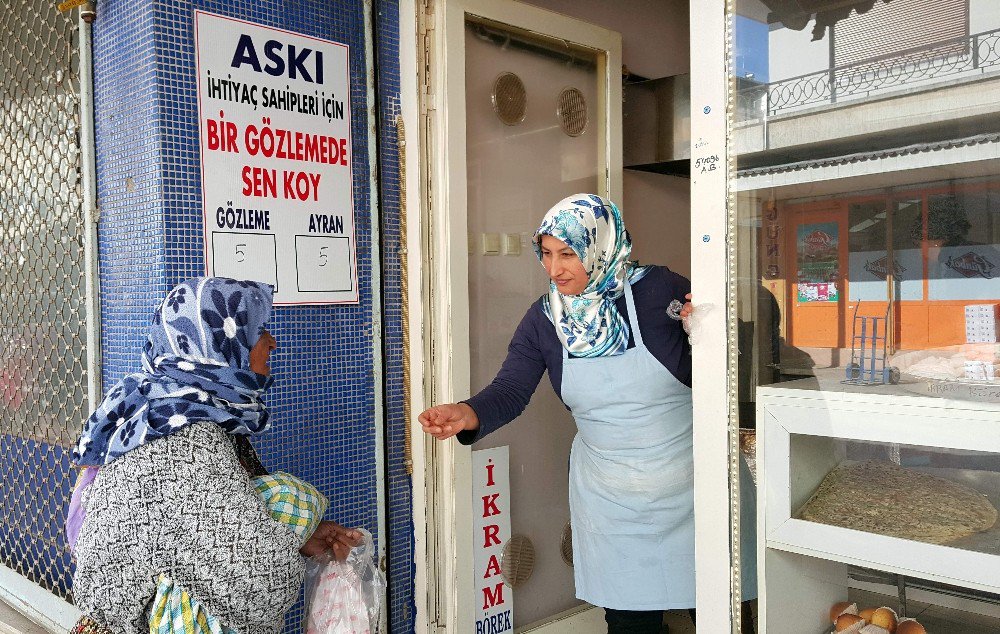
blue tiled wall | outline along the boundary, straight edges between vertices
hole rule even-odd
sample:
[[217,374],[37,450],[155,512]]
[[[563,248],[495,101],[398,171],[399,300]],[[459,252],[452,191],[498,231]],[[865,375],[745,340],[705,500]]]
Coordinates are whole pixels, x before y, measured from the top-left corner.
[[[375,2],[376,58],[378,84],[380,202],[383,270],[384,338],[385,353],[386,431],[387,510],[389,541],[389,611],[391,632],[412,632],[414,628],[413,548],[412,495],[411,480],[406,470],[404,447],[404,431],[407,424],[403,409],[403,361],[400,262],[400,177],[398,165],[398,140],[395,119],[400,101],[399,68],[399,11],[397,2]],[[416,147],[416,131],[409,131],[410,147]]]
[[[193,26],[195,8],[350,45],[352,136],[359,305],[276,308],[269,328],[280,342],[271,365],[276,381],[266,400],[273,413],[273,430],[255,442],[267,467],[286,469],[308,480],[331,498],[329,518],[377,531],[372,315],[372,280],[370,208],[373,193],[370,188],[365,76],[365,31],[362,0],[236,1],[136,1],[106,0],[100,3],[94,34],[101,285],[102,345],[105,388],[139,366],[139,351],[153,307],[173,284],[204,272]],[[391,454],[401,450],[401,411],[389,413],[390,525],[393,632],[412,631],[412,610],[397,607],[412,601],[412,555],[408,481],[391,477],[400,460]],[[397,40],[394,5],[378,14],[379,63],[389,71],[378,84],[398,93],[398,63],[384,54]],[[383,193],[384,231],[398,235],[398,186]],[[387,260],[386,305],[398,302],[398,260]],[[399,310],[386,317],[387,347],[398,355]],[[401,391],[401,377],[390,372],[386,384],[390,396]],[[395,169],[395,147],[378,158]],[[300,622],[300,606],[289,615],[289,632]]]

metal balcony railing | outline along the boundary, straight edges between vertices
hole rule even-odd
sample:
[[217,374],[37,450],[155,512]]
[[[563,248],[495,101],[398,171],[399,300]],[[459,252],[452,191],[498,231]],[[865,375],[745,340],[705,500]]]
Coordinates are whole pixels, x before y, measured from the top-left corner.
[[763,118],[810,106],[830,104],[873,96],[899,89],[932,85],[943,79],[965,79],[1000,71],[1000,29],[988,31],[893,53],[804,75],[764,84],[754,84],[742,79],[737,94],[737,120],[742,121]]

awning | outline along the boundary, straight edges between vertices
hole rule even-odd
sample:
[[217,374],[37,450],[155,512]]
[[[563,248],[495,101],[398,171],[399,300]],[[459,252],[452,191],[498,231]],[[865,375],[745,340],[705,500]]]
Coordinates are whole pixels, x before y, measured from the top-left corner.
[[851,154],[821,159],[803,161],[778,165],[739,170],[737,174],[740,178],[807,170],[823,167],[838,166],[865,162],[885,158],[922,154],[938,151],[964,147],[1000,144],[1000,133],[988,133],[961,138],[932,142],[912,144],[905,146]]
[[881,149],[826,158],[738,170],[736,188],[740,192],[761,191],[766,190],[783,198],[791,197],[831,195],[847,191],[857,191],[960,178],[994,177],[1000,169],[1000,132],[996,132],[942,141],[918,143],[900,147]]

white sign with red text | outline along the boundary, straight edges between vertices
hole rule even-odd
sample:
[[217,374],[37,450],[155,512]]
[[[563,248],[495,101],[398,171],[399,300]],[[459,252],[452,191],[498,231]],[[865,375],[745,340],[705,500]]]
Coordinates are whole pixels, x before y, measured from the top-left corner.
[[472,452],[474,509],[474,532],[473,539],[477,610],[475,634],[499,634],[513,631],[513,599],[510,587],[506,586],[501,573],[501,556],[503,545],[511,538],[510,513],[509,456],[507,446]]
[[267,282],[275,287],[275,304],[358,303],[352,167],[349,50],[346,45],[196,10],[195,29],[206,271],[211,275]]

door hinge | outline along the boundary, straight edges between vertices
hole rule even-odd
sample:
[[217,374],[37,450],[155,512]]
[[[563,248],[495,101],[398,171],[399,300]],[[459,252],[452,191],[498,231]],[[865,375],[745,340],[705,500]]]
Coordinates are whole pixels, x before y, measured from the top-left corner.
[[436,23],[436,14],[435,5],[433,0],[425,0],[421,5],[421,9],[418,16],[418,35],[424,35],[435,30]]
[[434,0],[425,0],[422,4],[420,14],[418,18],[418,29],[422,60],[420,64],[420,109],[422,113],[435,110],[433,82],[432,78],[435,71],[436,57],[435,33],[436,19],[436,4]]
[[425,32],[429,32],[435,30],[436,20],[436,16],[435,5],[433,1],[429,0],[423,4],[423,25],[422,30]]

